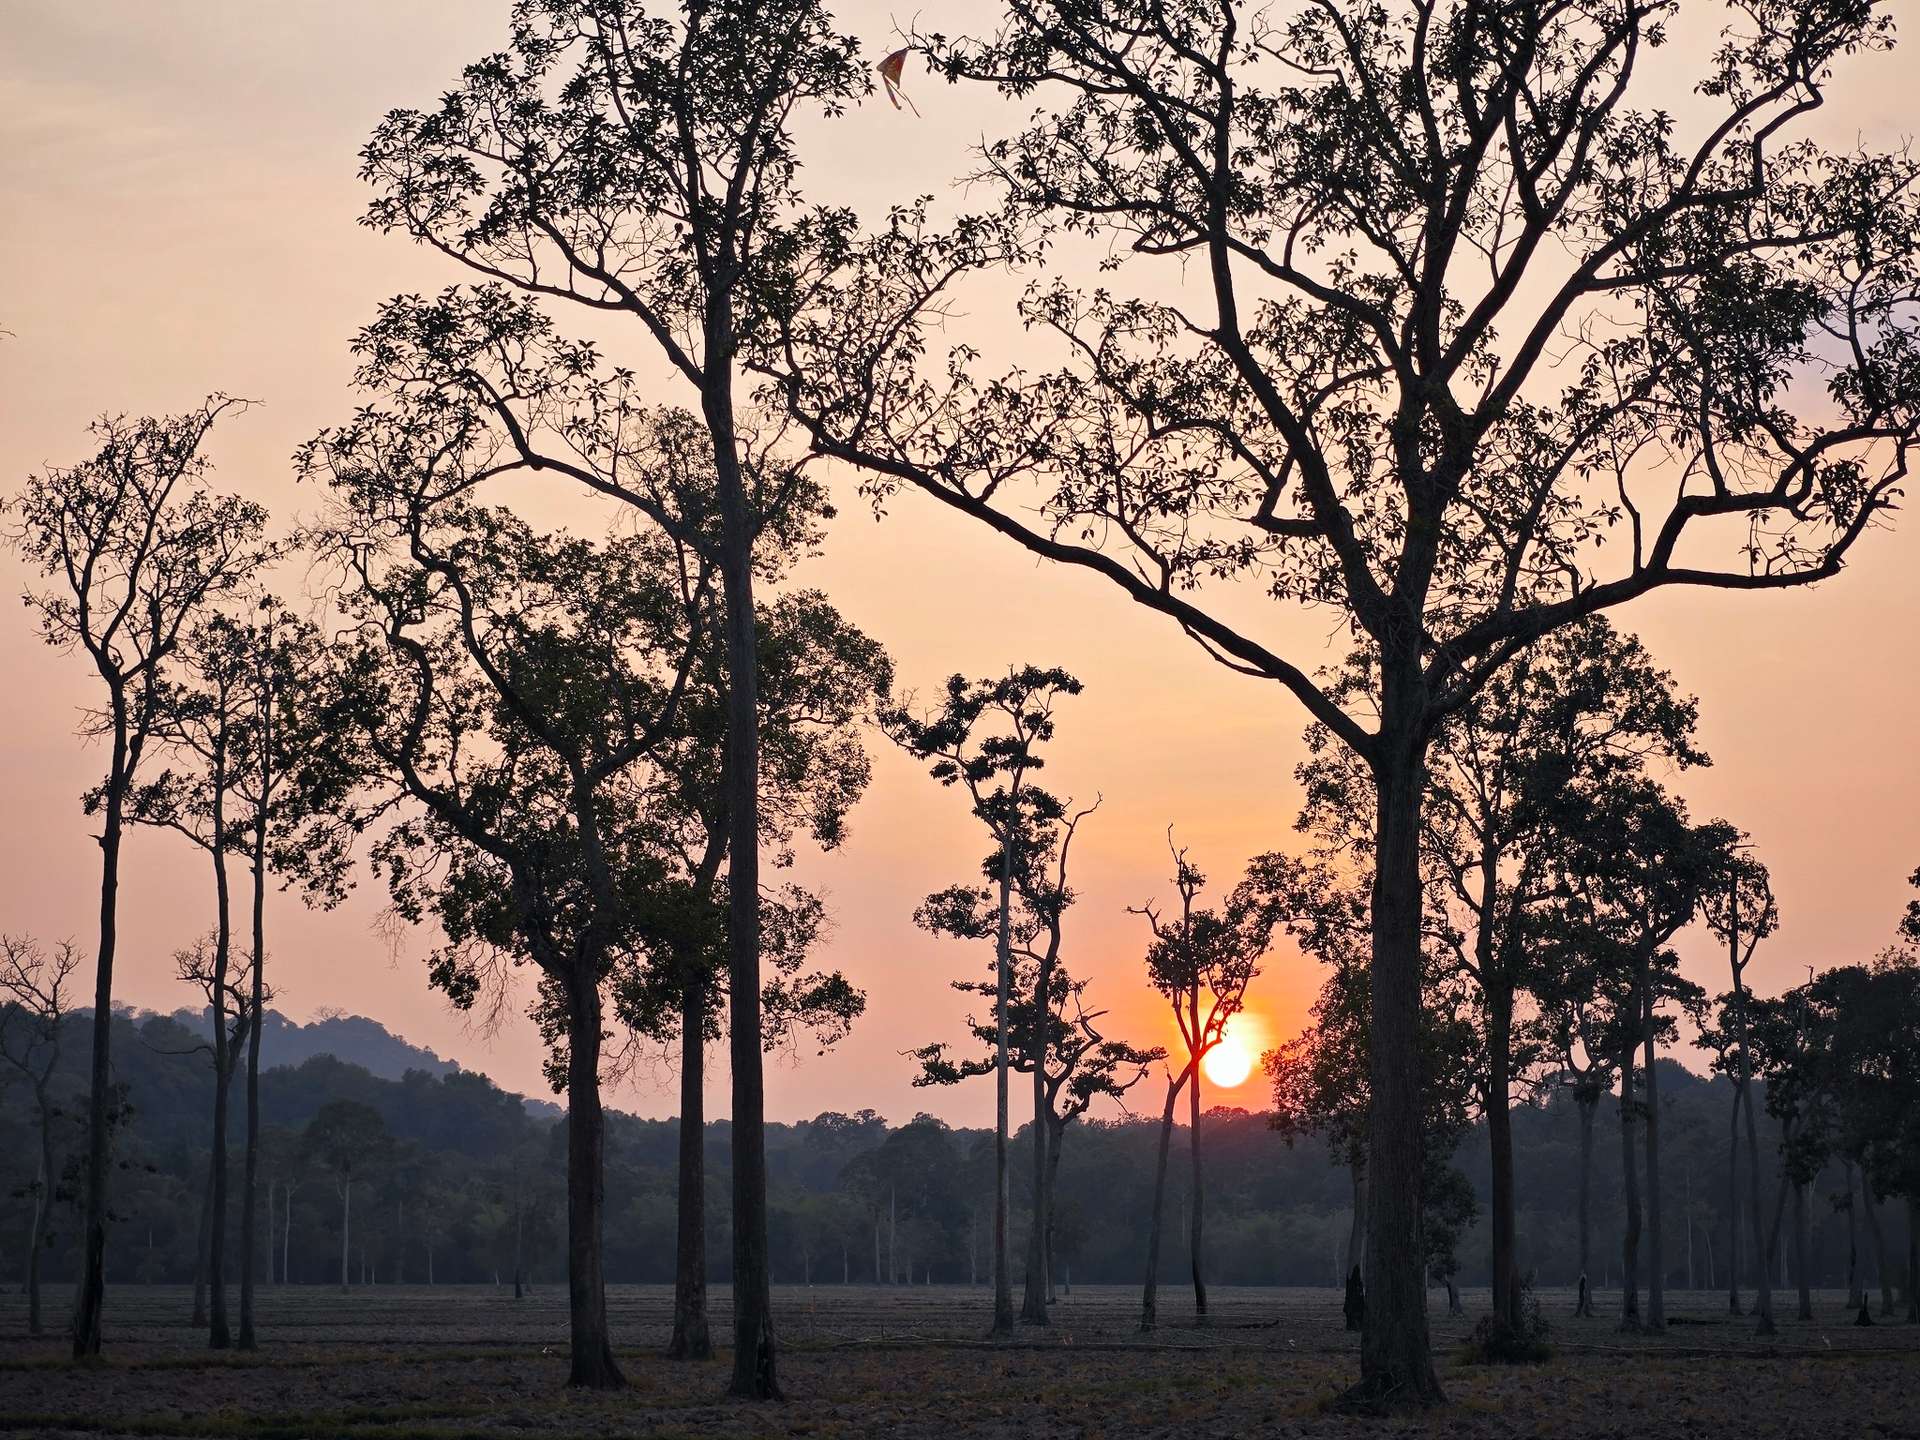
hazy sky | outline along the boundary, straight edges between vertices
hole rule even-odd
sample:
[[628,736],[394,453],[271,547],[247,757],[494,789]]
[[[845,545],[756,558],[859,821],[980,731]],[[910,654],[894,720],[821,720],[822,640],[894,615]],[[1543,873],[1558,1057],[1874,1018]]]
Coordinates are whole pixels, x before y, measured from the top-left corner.
[[[431,102],[466,62],[504,42],[505,0],[196,0],[190,4],[0,0],[0,328],[0,494],[40,465],[81,459],[92,415],[176,411],[219,389],[263,402],[215,432],[219,482],[265,501],[283,524],[317,502],[289,479],[296,444],[350,413],[348,338],[385,296],[462,280],[451,263],[361,228],[355,150],[385,108]],[[903,682],[926,690],[955,670],[986,674],[1024,660],[1069,666],[1088,688],[1062,709],[1050,783],[1078,799],[1105,796],[1078,844],[1069,965],[1091,978],[1112,1031],[1142,1043],[1178,1043],[1139,973],[1145,926],[1124,907],[1167,892],[1167,825],[1223,890],[1250,853],[1291,844],[1303,712],[1279,687],[1230,674],[1096,580],[1050,570],[926,502],[902,499],[880,525],[848,489],[825,556],[805,573],[894,653]],[[1808,593],[1664,595],[1617,613],[1702,701],[1702,736],[1717,765],[1678,782],[1700,815],[1721,814],[1751,831],[1773,874],[1786,924],[1755,965],[1763,991],[1885,945],[1919,859],[1920,533],[1868,537],[1843,577]],[[904,1048],[962,1034],[963,1005],[946,982],[984,967],[984,957],[916,932],[909,915],[925,892],[973,875],[983,844],[961,800],[884,750],[847,846],[804,870],[828,892],[837,919],[826,955],[869,991],[869,1011],[852,1040],[830,1057],[775,1062],[768,1108],[780,1120],[869,1105],[898,1120],[922,1108],[959,1123],[989,1119],[991,1086],[912,1092]],[[93,941],[99,855],[77,797],[99,777],[104,757],[75,739],[76,709],[94,696],[85,659],[47,651],[11,604],[0,615],[0,930]],[[395,956],[374,930],[380,898],[367,884],[331,915],[274,897],[268,946],[280,1007],[298,1018],[330,1005],[365,1014],[514,1088],[540,1092],[538,1037],[523,1018],[482,1035],[426,987],[421,935]],[[1012,126],[1022,113],[909,74],[921,119],[876,102],[808,137],[814,193],[878,211],[964,171],[969,143]],[[165,834],[136,833],[125,855],[119,997],[166,1010],[188,1001],[169,956],[211,917],[205,859]],[[1858,66],[1822,127],[1886,141],[1914,125],[1906,52]],[[1320,976],[1285,946],[1269,957],[1240,1034],[1257,1047],[1296,1031]],[[1268,643],[1311,667],[1330,657],[1326,616],[1262,627]],[[656,1066],[611,1098],[621,1108],[664,1115],[674,1103],[667,1068]],[[892,11],[866,0],[840,12],[876,56],[892,46]],[[986,7],[946,0],[914,9],[923,28],[959,30]],[[1688,964],[1703,984],[1723,984],[1719,955],[1691,936]],[[0,554],[0,593],[17,595],[25,578],[17,558]],[[1257,1078],[1215,1100],[1263,1104]],[[725,1073],[714,1072],[709,1106],[725,1113]]]

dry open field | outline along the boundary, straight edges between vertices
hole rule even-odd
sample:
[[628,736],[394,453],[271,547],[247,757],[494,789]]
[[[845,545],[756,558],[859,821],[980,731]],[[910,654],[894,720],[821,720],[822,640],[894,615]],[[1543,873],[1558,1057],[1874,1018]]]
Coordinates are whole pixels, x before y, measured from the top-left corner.
[[[1168,1323],[1151,1338],[1134,1333],[1136,1291],[1083,1285],[1061,1299],[1053,1326],[1003,1346],[984,1343],[986,1292],[956,1288],[820,1287],[777,1291],[787,1402],[761,1407],[724,1401],[725,1363],[677,1366],[655,1357],[667,1334],[669,1291],[625,1286],[613,1291],[614,1325],[632,1389],[614,1397],[566,1392],[564,1291],[551,1286],[520,1302],[490,1288],[377,1287],[348,1294],[313,1287],[262,1292],[263,1346],[255,1356],[210,1356],[188,1321],[184,1289],[121,1287],[109,1294],[109,1364],[77,1370],[57,1340],[28,1340],[21,1296],[0,1296],[0,1436],[345,1436],[360,1440],[485,1440],[569,1436],[893,1436],[959,1440],[969,1437],[1338,1436],[1423,1433],[1455,1437],[1560,1435],[1648,1440],[1682,1436],[1920,1437],[1920,1326],[1852,1327],[1836,1292],[1818,1296],[1816,1323],[1784,1322],[1778,1341],[1756,1344],[1747,1322],[1727,1320],[1722,1295],[1691,1292],[1670,1298],[1671,1331],[1659,1338],[1620,1336],[1612,1319],[1555,1321],[1556,1359],[1524,1370],[1463,1366],[1457,1356],[1468,1322],[1445,1319],[1436,1295],[1435,1346],[1452,1404],[1429,1418],[1376,1421],[1330,1412],[1325,1404],[1355,1372],[1354,1340],[1342,1330],[1336,1291],[1219,1289],[1209,1329],[1192,1329],[1190,1299],[1176,1288],[1162,1299]],[[1572,1308],[1564,1291],[1542,1294],[1550,1318]],[[719,1334],[729,1322],[724,1286],[715,1295]],[[1469,1291],[1469,1316],[1487,1302]]]

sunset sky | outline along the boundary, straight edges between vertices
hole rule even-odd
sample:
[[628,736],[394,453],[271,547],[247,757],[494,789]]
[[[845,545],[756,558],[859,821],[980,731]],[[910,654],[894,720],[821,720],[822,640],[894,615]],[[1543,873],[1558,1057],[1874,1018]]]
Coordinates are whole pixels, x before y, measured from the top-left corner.
[[[386,108],[431,103],[467,62],[505,42],[505,0],[198,0],[193,4],[12,2],[0,8],[0,349],[0,495],[38,467],[81,460],[95,414],[177,412],[217,389],[262,402],[215,431],[217,481],[269,504],[282,529],[319,499],[291,482],[291,451],[351,411],[349,338],[385,297],[465,279],[452,263],[357,224],[369,194],[355,177],[357,147]],[[1129,607],[1101,581],[1051,570],[930,503],[903,497],[879,523],[842,477],[842,508],[823,557],[803,573],[892,651],[903,684],[927,691],[955,670],[984,675],[1024,661],[1067,666],[1087,683],[1083,697],[1063,703],[1048,781],[1060,793],[1105,801],[1079,838],[1068,959],[1117,1034],[1146,1045],[1179,1043],[1140,969],[1146,926],[1125,907],[1168,894],[1167,826],[1223,892],[1251,853],[1292,846],[1303,711],[1275,685],[1227,673],[1159,618]],[[1701,736],[1716,765],[1676,778],[1698,815],[1722,815],[1748,830],[1773,873],[1785,925],[1754,966],[1763,992],[1801,981],[1809,968],[1864,959],[1888,943],[1919,857],[1920,533],[1904,522],[1863,542],[1844,576],[1811,592],[1666,594],[1616,613],[1702,702]],[[984,844],[962,801],[875,737],[875,779],[843,850],[802,867],[828,893],[836,922],[823,954],[869,992],[869,1013],[838,1052],[775,1061],[768,1110],[778,1120],[870,1105],[898,1122],[923,1108],[956,1123],[991,1122],[991,1085],[912,1091],[906,1048],[963,1035],[964,1004],[946,982],[982,971],[986,956],[915,931],[910,912],[926,892],[974,875]],[[99,853],[78,802],[105,762],[75,737],[78,708],[96,697],[85,658],[47,651],[17,605],[0,606],[0,931],[94,943]],[[271,973],[280,1008],[300,1019],[328,1006],[368,1015],[511,1088],[543,1094],[537,1034],[520,1016],[483,1034],[426,987],[427,936],[409,935],[396,955],[375,928],[382,898],[365,879],[350,904],[324,915],[277,895],[270,911]],[[908,69],[920,118],[876,101],[806,135],[811,192],[876,214],[965,172],[969,145],[1015,126],[1025,112]],[[119,998],[167,1011],[189,1002],[169,957],[211,919],[205,859],[162,833],[136,833],[125,854]],[[1820,124],[1823,133],[1886,143],[1913,129],[1912,50],[1860,61]],[[1297,1031],[1320,976],[1284,943],[1267,960],[1237,1037],[1256,1050]],[[875,58],[894,46],[894,19],[954,32],[985,7],[939,0],[902,12],[868,0],[839,9]],[[1329,616],[1268,617],[1254,610],[1268,645],[1311,668],[1336,656]],[[674,1102],[665,1058],[610,1097],[617,1107],[662,1116]],[[1700,934],[1683,945],[1693,978],[1722,989],[1723,959]],[[1258,1108],[1266,1099],[1257,1073],[1211,1100]],[[16,556],[0,553],[0,593],[16,596],[28,579]],[[532,497],[543,519],[575,517],[572,497]],[[614,357],[644,361],[641,339],[614,335]],[[725,1074],[709,1075],[711,1114],[726,1113]],[[1014,340],[1011,321],[983,312],[984,333]],[[1678,46],[1661,63],[1677,75],[1698,51]],[[1157,1077],[1134,1095],[1157,1111]]]

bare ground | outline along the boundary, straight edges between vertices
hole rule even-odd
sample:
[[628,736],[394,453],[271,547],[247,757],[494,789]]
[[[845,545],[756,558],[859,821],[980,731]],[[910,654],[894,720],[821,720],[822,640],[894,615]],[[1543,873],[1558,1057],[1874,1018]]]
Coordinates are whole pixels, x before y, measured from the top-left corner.
[[[117,1287],[108,1294],[108,1362],[76,1368],[60,1339],[28,1339],[22,1296],[0,1295],[0,1436],[351,1437],[355,1440],[498,1440],[568,1436],[894,1436],[933,1440],[1254,1436],[1665,1437],[1920,1436],[1920,1327],[1890,1323],[1855,1329],[1836,1292],[1817,1295],[1815,1322],[1783,1321],[1776,1341],[1755,1341],[1749,1320],[1728,1318],[1723,1293],[1669,1295],[1670,1330],[1662,1336],[1620,1335],[1611,1316],[1576,1322],[1568,1292],[1542,1292],[1557,1355],[1540,1367],[1465,1366],[1459,1351],[1485,1294],[1466,1293],[1468,1320],[1447,1319],[1436,1294],[1433,1347],[1450,1403],[1441,1411],[1377,1421],[1341,1413],[1328,1404],[1357,1374],[1354,1338],[1341,1328],[1338,1291],[1215,1289],[1210,1326],[1195,1329],[1188,1296],[1163,1290],[1161,1330],[1139,1336],[1134,1289],[1082,1286],[1060,1299],[1053,1324],[1001,1345],[985,1341],[988,1295],[978,1288],[823,1286],[775,1291],[785,1403],[753,1406],[723,1399],[729,1360],[680,1365],[658,1358],[668,1334],[670,1293],[665,1287],[618,1287],[611,1293],[615,1334],[632,1388],[612,1397],[567,1391],[565,1290],[547,1286],[521,1302],[492,1287],[291,1288],[261,1292],[261,1349],[253,1355],[209,1355],[182,1288]],[[715,1292],[715,1337],[730,1333],[725,1287]],[[49,1313],[64,1315],[69,1296],[50,1293]]]

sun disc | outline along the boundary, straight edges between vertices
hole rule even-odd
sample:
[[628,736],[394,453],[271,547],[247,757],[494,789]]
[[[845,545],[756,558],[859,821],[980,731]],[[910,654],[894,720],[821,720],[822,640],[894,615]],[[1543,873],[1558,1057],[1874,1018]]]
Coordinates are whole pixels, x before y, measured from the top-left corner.
[[1242,1084],[1249,1076],[1253,1067],[1253,1057],[1249,1048],[1235,1038],[1223,1038],[1216,1046],[1207,1052],[1202,1064],[1202,1069],[1207,1080],[1217,1088],[1230,1089]]

